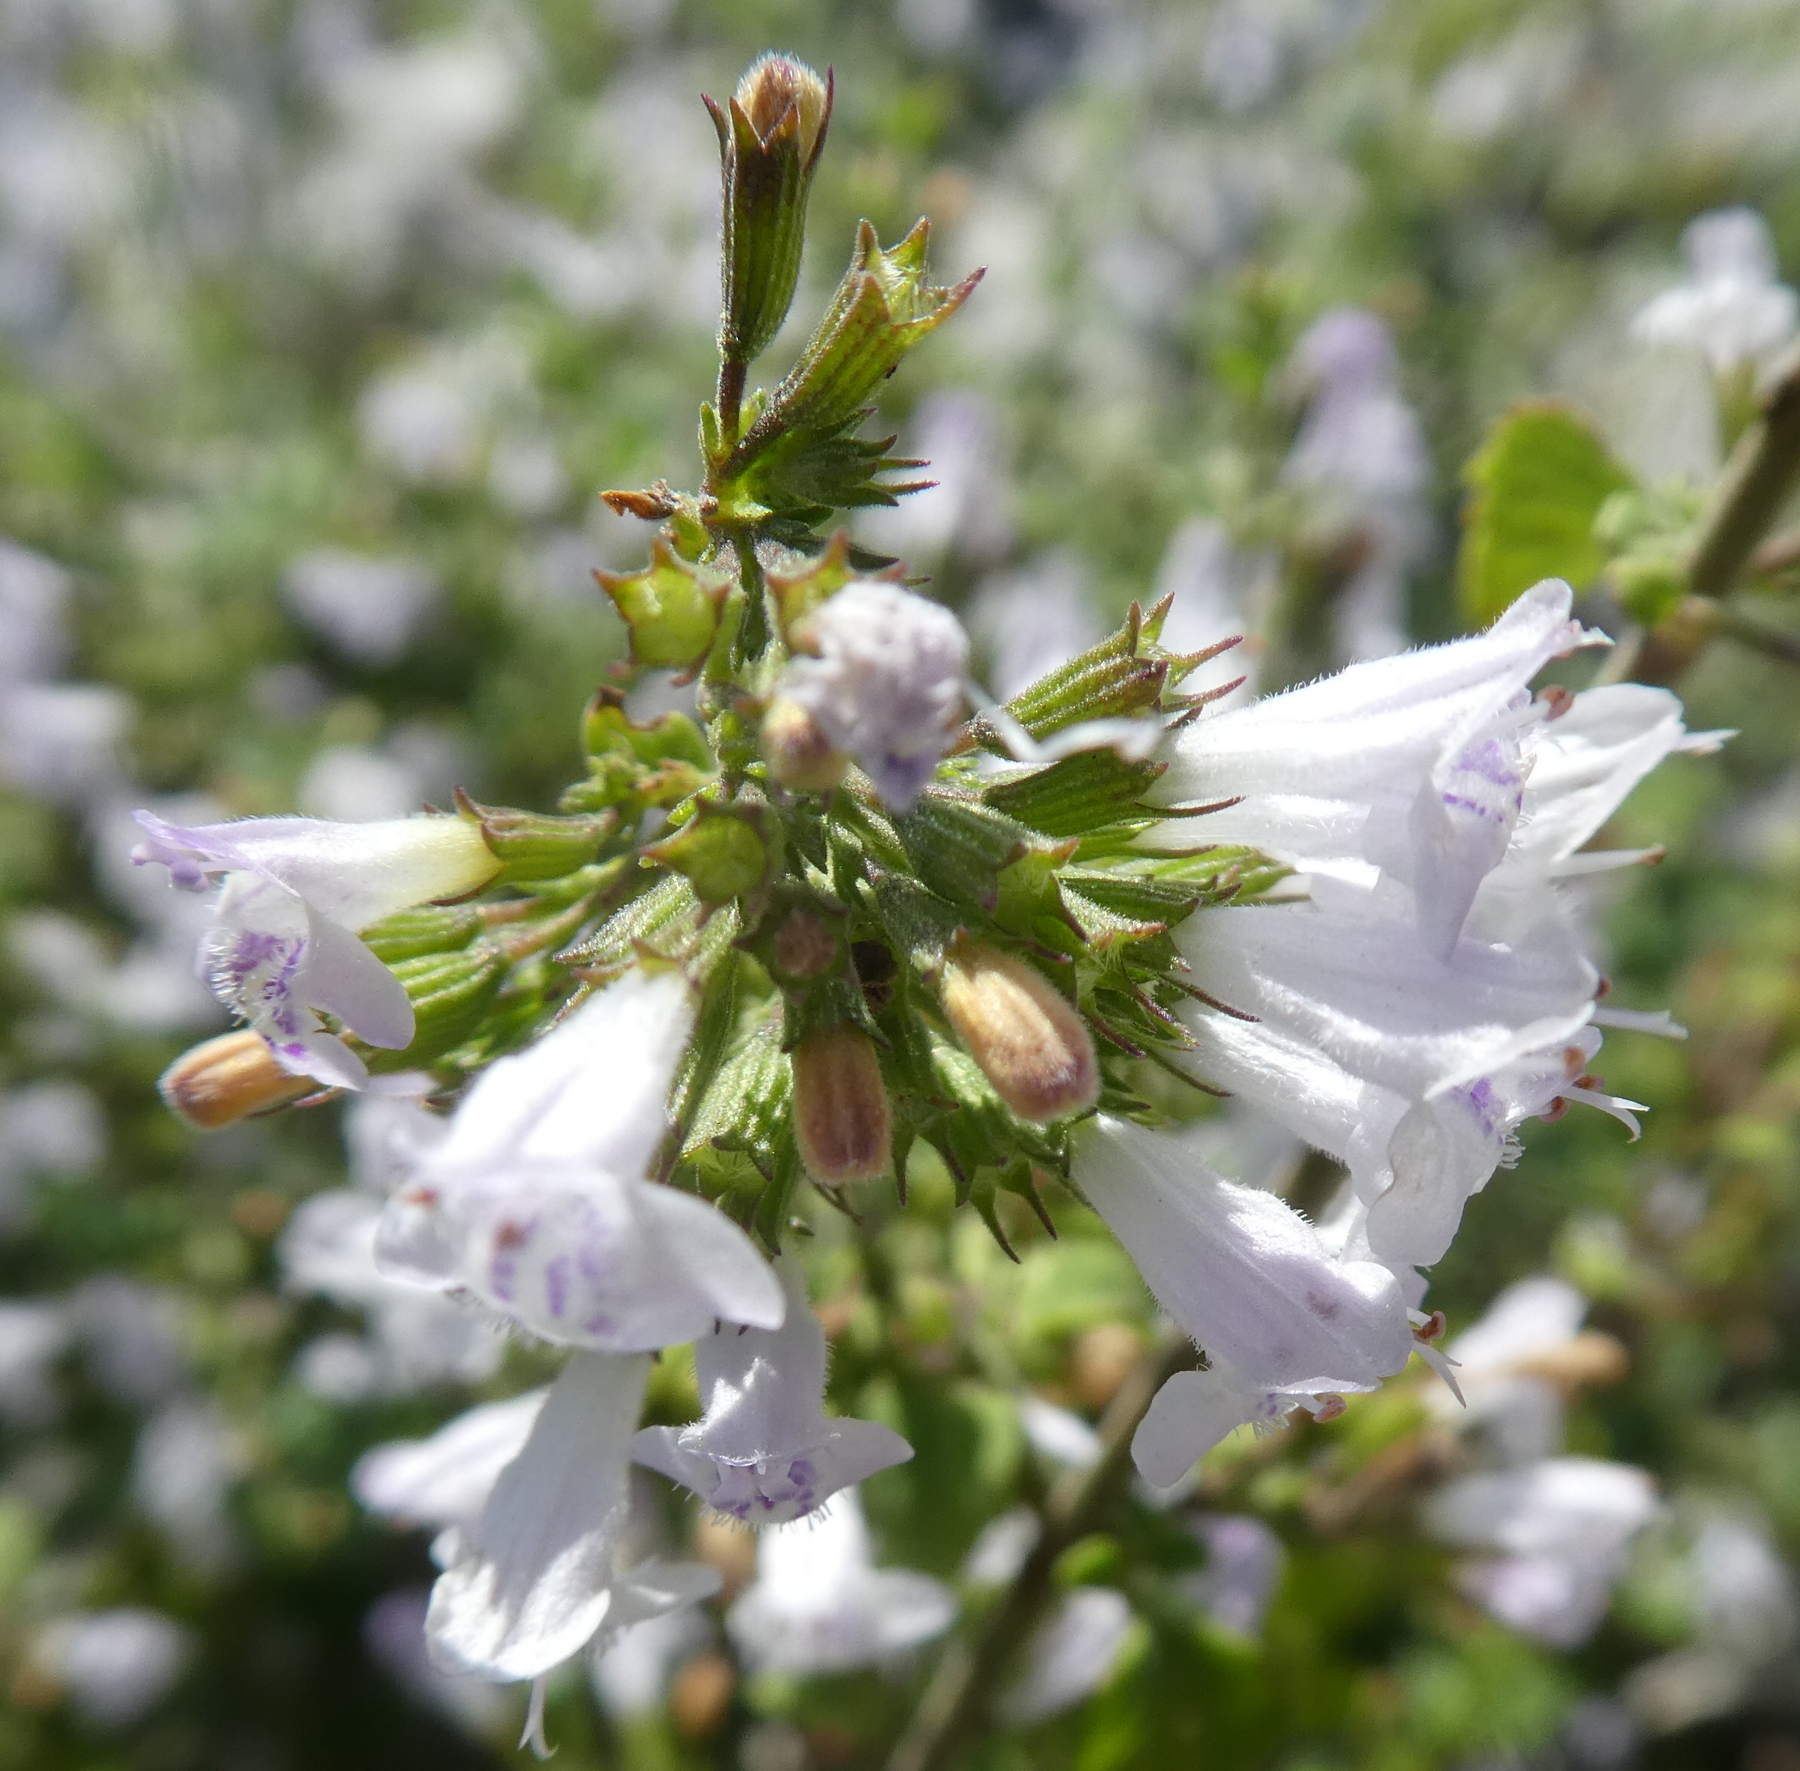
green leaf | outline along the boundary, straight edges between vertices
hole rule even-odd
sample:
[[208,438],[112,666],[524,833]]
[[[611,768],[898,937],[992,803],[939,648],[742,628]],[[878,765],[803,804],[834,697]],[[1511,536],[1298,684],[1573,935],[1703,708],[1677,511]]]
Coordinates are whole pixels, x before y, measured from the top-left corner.
[[1465,615],[1483,623],[1496,617],[1521,593],[1545,577],[1563,577],[1578,587],[1595,578],[1606,559],[1593,533],[1595,520],[1607,498],[1633,483],[1583,417],[1561,404],[1534,403],[1517,407],[1502,417],[1464,472],[1472,496],[1466,510],[1458,570],[1459,593]]

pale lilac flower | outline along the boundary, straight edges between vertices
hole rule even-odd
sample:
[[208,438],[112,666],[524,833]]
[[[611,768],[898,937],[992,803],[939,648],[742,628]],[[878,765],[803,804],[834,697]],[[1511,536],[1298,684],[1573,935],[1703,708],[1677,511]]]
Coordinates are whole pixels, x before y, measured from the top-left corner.
[[440,1291],[467,1293],[527,1332],[555,1343],[615,1352],[650,1351],[707,1335],[717,1320],[771,1330],[782,1323],[785,1303],[779,1280],[742,1230],[701,1197],[644,1179],[666,1132],[666,1095],[692,1026],[690,990],[679,975],[634,973],[600,991],[527,1051],[491,1064],[471,1085],[443,1132],[390,1201],[377,1235],[377,1258],[388,1275]]
[[1686,279],[1647,302],[1632,321],[1633,334],[1647,342],[1684,348],[1700,353],[1717,375],[1764,368],[1800,333],[1800,295],[1779,280],[1776,257],[1766,222],[1754,209],[1738,207],[1707,212],[1688,223],[1680,244],[1689,269]]
[[231,1487],[242,1466],[242,1451],[217,1407],[197,1395],[180,1395],[166,1404],[146,1421],[138,1437],[130,1480],[135,1503],[171,1541],[182,1557],[202,1571],[217,1572],[231,1561],[238,1538],[227,1508]]
[[680,1608],[649,1617],[597,1650],[589,1662],[589,1682],[602,1707],[614,1716],[629,1719],[658,1710],[666,1699],[672,1675],[681,1663],[710,1640],[711,1630],[704,1613],[692,1608]]
[[1320,316],[1297,343],[1286,377],[1311,395],[1301,427],[1282,469],[1284,479],[1309,494],[1309,521],[1326,536],[1352,538],[1363,557],[1334,597],[1331,613],[1339,659],[1383,657],[1406,643],[1402,603],[1405,574],[1425,538],[1430,464],[1419,419],[1400,389],[1397,359],[1389,329],[1375,314],[1357,308],[1336,308]]
[[1101,1116],[1087,1131],[1077,1153],[1076,1180],[1136,1263],[1161,1305],[1208,1356],[1209,1370],[1177,1374],[1164,1385],[1133,1440],[1133,1455],[1142,1476],[1156,1487],[1168,1487],[1184,1476],[1194,1461],[1240,1424],[1277,1425],[1295,1406],[1335,1414],[1344,1392],[1371,1389],[1406,1365],[1416,1345],[1404,1297],[1391,1271],[1372,1261],[1338,1261],[1308,1222],[1275,1195],[1217,1178],[1172,1136]]
[[1495,1552],[1464,1565],[1458,1580],[1471,1597],[1507,1626],[1561,1649],[1581,1645],[1598,1626],[1626,1564],[1630,1543],[1660,1510],[1650,1475],[1626,1465],[1586,1457],[1555,1457],[1510,1469],[1460,1478],[1444,1487],[1425,1505],[1425,1527],[1435,1538],[1460,1547]]
[[756,1578],[731,1605],[725,1623],[739,1653],[754,1670],[804,1675],[881,1665],[947,1629],[955,1614],[956,1600],[942,1582],[910,1570],[877,1568],[873,1562],[868,1530],[855,1489],[841,1490],[821,1512],[759,1534]]
[[475,822],[458,816],[430,815],[351,826],[301,818],[247,819],[221,824],[180,827],[143,811],[136,818],[149,837],[133,853],[133,861],[165,865],[175,886],[198,892],[225,878],[201,952],[203,971],[216,995],[261,1033],[284,1068],[334,1087],[359,1088],[368,1080],[363,1060],[318,1019],[323,1011],[371,1046],[402,1050],[413,1037],[413,1010],[399,981],[357,937],[357,931],[405,907],[464,895],[489,882],[500,866]]
[[848,584],[807,617],[805,638],[812,654],[795,656],[780,681],[779,692],[809,713],[834,747],[853,758],[870,777],[883,801],[901,811],[909,807],[929,780],[949,744],[964,705],[969,664],[968,638],[953,614],[941,606],[885,580],[861,579]]
[[375,1600],[363,1617],[359,1638],[366,1652],[415,1701],[472,1734],[485,1736],[497,1729],[508,1705],[504,1692],[487,1683],[441,1672],[431,1660],[424,1630],[430,1590],[423,1586],[409,1586],[388,1591]]
[[1089,592],[1091,573],[1073,554],[1059,553],[1035,558],[1015,572],[985,577],[968,611],[969,632],[983,646],[988,662],[983,681],[1003,701],[1098,642],[1104,634]]
[[0,1420],[27,1426],[41,1426],[55,1418],[59,1404],[52,1370],[69,1343],[71,1328],[65,1307],[59,1299],[0,1303]]
[[686,1428],[652,1427],[640,1431],[633,1445],[636,1460],[691,1489],[718,1512],[752,1525],[779,1525],[813,1512],[841,1489],[912,1457],[912,1448],[893,1429],[867,1420],[827,1418],[822,1412],[827,1343],[808,1301],[802,1271],[791,1257],[779,1263],[787,1307],[779,1329],[752,1329],[721,1322],[695,1344],[695,1363],[703,1415]]
[[1206,1566],[1195,1573],[1178,1577],[1174,1587],[1218,1626],[1251,1639],[1259,1636],[1265,1612],[1278,1587],[1286,1561],[1286,1551],[1279,1536],[1263,1521],[1251,1515],[1201,1514],[1186,1520],[1187,1527],[1206,1548]]

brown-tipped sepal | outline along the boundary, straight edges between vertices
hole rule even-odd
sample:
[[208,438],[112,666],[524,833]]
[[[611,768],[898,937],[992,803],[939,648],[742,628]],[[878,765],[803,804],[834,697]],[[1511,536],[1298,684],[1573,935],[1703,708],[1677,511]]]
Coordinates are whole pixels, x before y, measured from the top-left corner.
[[877,1178],[890,1171],[893,1117],[876,1047],[866,1034],[842,1024],[811,1033],[792,1051],[793,1127],[801,1159],[814,1180],[830,1187]]
[[939,989],[944,1010],[959,1038],[1005,1104],[1018,1117],[1038,1124],[1090,1109],[1098,1098],[1100,1079],[1094,1044],[1080,1015],[1041,973],[1025,962],[990,947],[971,943],[954,948],[946,961]]
[[266,1040],[256,1032],[242,1029],[204,1042],[178,1057],[162,1075],[157,1086],[166,1104],[196,1129],[217,1130],[249,1116],[283,1106],[319,1090],[319,1084],[311,1078],[293,1074],[279,1065]]

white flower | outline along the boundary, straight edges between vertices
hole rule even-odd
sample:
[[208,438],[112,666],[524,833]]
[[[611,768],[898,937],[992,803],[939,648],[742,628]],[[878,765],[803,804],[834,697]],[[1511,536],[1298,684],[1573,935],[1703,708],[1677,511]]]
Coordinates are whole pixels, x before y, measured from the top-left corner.
[[1440,1416],[1464,1431],[1480,1431],[1502,1462],[1516,1464],[1550,1457],[1563,1443],[1563,1404],[1556,1383],[1533,1369],[1535,1362],[1566,1347],[1579,1331],[1587,1309],[1586,1300],[1571,1284],[1542,1274],[1506,1286],[1477,1321],[1457,1336],[1448,1349],[1456,1364],[1460,1402],[1444,1390],[1432,1391],[1431,1405]]
[[427,566],[409,558],[385,558],[321,548],[298,557],[287,565],[280,585],[285,600],[304,623],[352,662],[377,667],[392,664],[406,652],[441,598],[441,588]]
[[1208,1355],[1209,1370],[1177,1374],[1163,1386],[1134,1439],[1133,1456],[1147,1482],[1166,1488],[1225,1435],[1242,1424],[1275,1424],[1297,1405],[1335,1413],[1342,1392],[1372,1389],[1405,1366],[1415,1346],[1404,1297],[1392,1273],[1373,1261],[1337,1261],[1305,1219],[1271,1193],[1226,1182],[1203,1167],[1176,1137],[1101,1116],[1086,1133],[1077,1151],[1076,1180],[1134,1260],[1164,1309]]
[[954,1618],[956,1602],[943,1583],[912,1570],[876,1569],[872,1559],[868,1531],[855,1489],[842,1490],[821,1512],[759,1534],[756,1578],[734,1602],[727,1615],[727,1628],[740,1654],[754,1670],[806,1674],[877,1665],[942,1632]]
[[[1407,827],[1435,768],[1456,758],[1551,658],[1579,646],[1606,642],[1570,619],[1571,593],[1565,584],[1550,580],[1528,591],[1483,634],[1356,665],[1309,684],[1195,721],[1178,731],[1166,756],[1170,766],[1155,792],[1164,803],[1233,801],[1202,820],[1206,840],[1250,845],[1288,866],[1368,885],[1377,862],[1370,846]],[[1152,828],[1144,841],[1158,845],[1192,840],[1194,821],[1179,820]]]
[[382,1273],[375,1249],[387,1191],[409,1172],[420,1151],[436,1141],[443,1126],[414,1096],[370,1092],[358,1097],[345,1117],[345,1135],[358,1187],[329,1189],[312,1195],[297,1208],[278,1240],[276,1252],[290,1289],[327,1296],[367,1317],[368,1344],[336,1337],[312,1346],[305,1369],[338,1394],[401,1394],[426,1384],[481,1381],[497,1368],[505,1345],[483,1314]]
[[1508,1626],[1558,1647],[1579,1646],[1598,1625],[1624,1567],[1630,1542],[1660,1510],[1652,1480],[1645,1472],[1625,1465],[1586,1457],[1554,1457],[1508,1470],[1467,1476],[1450,1483],[1426,1504],[1425,1528],[1443,1542],[1498,1553],[1466,1565],[1459,1577],[1465,1591]]
[[1406,643],[1402,599],[1405,574],[1426,532],[1425,496],[1431,465],[1418,417],[1402,393],[1393,341],[1386,324],[1367,310],[1344,307],[1324,312],[1299,339],[1285,377],[1311,394],[1306,414],[1282,469],[1283,479],[1307,491],[1309,525],[1323,532],[1321,538],[1353,540],[1362,558],[1330,600],[1337,658],[1383,657]]
[[1800,327],[1800,299],[1794,289],[1778,281],[1776,256],[1766,223],[1754,209],[1738,207],[1708,212],[1694,219],[1683,232],[1681,246],[1688,265],[1688,278],[1649,301],[1631,322],[1634,335],[1647,342],[1682,347],[1702,353],[1716,374],[1765,365],[1792,341]]
[[[447,1525],[433,1547],[443,1571],[432,1592],[425,1626],[432,1656],[443,1669],[502,1681],[537,1680],[591,1643],[603,1646],[630,1625],[690,1605],[718,1590],[717,1572],[698,1565],[626,1560],[629,1455],[648,1370],[647,1357],[578,1353],[545,1395],[473,1411],[429,1441],[370,1454],[355,1474],[360,1497],[376,1509]],[[526,1736],[541,1748],[541,1684],[533,1694]]]
[[323,1028],[318,1014],[330,1014],[369,1045],[401,1050],[413,1039],[413,1010],[399,981],[357,937],[357,931],[405,907],[466,894],[487,883],[500,867],[476,824],[457,816],[423,816],[364,824],[335,824],[302,818],[250,819],[214,825],[178,826],[141,811],[136,818],[150,838],[133,851],[134,862],[166,865],[175,886],[197,891],[226,876],[201,952],[202,968],[215,994],[265,1037],[282,1067],[334,1087],[360,1088],[367,1080],[366,1065],[342,1040]]
[[474,1524],[503,1469],[521,1453],[549,1392],[541,1388],[501,1402],[481,1404],[461,1414],[424,1440],[390,1441],[365,1453],[351,1473],[351,1490],[366,1509],[403,1525],[423,1525],[437,1529]]
[[596,994],[527,1051],[491,1064],[469,1088],[444,1132],[389,1202],[377,1238],[377,1258],[388,1275],[439,1290],[468,1292],[531,1334],[562,1344],[616,1352],[650,1351],[710,1333],[716,1320],[774,1329],[786,1307],[779,1280],[745,1234],[707,1201],[644,1178],[666,1131],[666,1094],[692,1025],[691,995],[679,974],[632,974]]
[[30,1657],[34,1669],[64,1688],[69,1702],[84,1722],[105,1729],[124,1729],[139,1721],[163,1700],[193,1655],[194,1643],[191,1633],[166,1614],[141,1608],[123,1607],[106,1610],[73,1613],[54,1620],[31,1642]]
[[53,1378],[54,1365],[67,1346],[72,1332],[67,1311],[61,1300],[0,1303],[0,1420],[35,1426],[47,1424],[58,1412],[57,1390]]
[[999,1717],[1010,1726],[1027,1727],[1080,1703],[1108,1682],[1132,1627],[1132,1612],[1124,1595],[1111,1587],[1076,1586],[1064,1593],[1024,1646],[1022,1670],[1000,1694],[996,1707]]
[[1274,1113],[1309,1142],[1349,1164],[1365,1211],[1348,1246],[1396,1267],[1432,1263],[1444,1253],[1468,1198],[1517,1153],[1512,1134],[1522,1120],[1582,1099],[1615,1113],[1636,1133],[1632,1110],[1590,1080],[1600,1023],[1675,1032],[1666,1022],[1595,1008],[1599,979],[1563,881],[1642,857],[1632,853],[1577,853],[1644,774],[1673,751],[1712,749],[1725,733],[1688,734],[1668,692],[1629,684],[1531,701],[1525,685],[1549,656],[1599,639],[1570,622],[1568,587],[1550,582],[1527,593],[1483,635],[1373,663],[1187,728],[1177,740],[1169,781],[1181,796],[1235,800],[1206,820],[1208,837],[1251,844],[1296,869],[1310,901],[1215,910],[1185,923],[1179,938],[1195,984],[1232,1013],[1189,1012],[1198,1073]]
[[841,1489],[912,1457],[912,1448],[893,1430],[877,1423],[853,1419],[830,1420],[821,1413],[827,1348],[819,1321],[809,1306],[799,1265],[789,1257],[778,1266],[788,1304],[781,1327],[763,1331],[721,1322],[695,1346],[696,1373],[703,1407],[702,1418],[686,1428],[650,1427],[637,1434],[635,1460],[690,1488],[717,1511],[753,1525],[782,1524],[814,1511]]
[[883,801],[901,811],[909,807],[931,777],[952,736],[963,707],[969,663],[967,635],[948,609],[883,580],[853,580],[807,617],[803,642],[812,655],[796,656],[783,675],[777,692],[809,713],[835,749],[851,756],[869,775]]

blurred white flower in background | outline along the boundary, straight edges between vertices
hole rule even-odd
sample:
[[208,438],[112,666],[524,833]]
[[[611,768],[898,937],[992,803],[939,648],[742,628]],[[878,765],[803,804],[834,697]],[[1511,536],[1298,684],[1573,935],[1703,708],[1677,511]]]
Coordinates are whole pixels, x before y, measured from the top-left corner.
[[1643,1470],[1595,1458],[1560,1456],[1456,1479],[1430,1498],[1423,1511],[1427,1530],[1445,1543],[1490,1553],[1464,1564],[1457,1576],[1462,1589],[1504,1624],[1555,1647],[1571,1648],[1587,1640],[1599,1625],[1625,1567],[1631,1542],[1658,1514],[1660,1505],[1652,1478]]
[[196,1645],[192,1633],[164,1613],[137,1607],[68,1613],[41,1628],[30,1641],[29,1656],[33,1671],[57,1685],[80,1720],[93,1729],[108,1731],[124,1730],[143,1719],[164,1699],[193,1657]]
[[392,664],[404,654],[439,607],[443,591],[434,573],[420,561],[402,556],[379,557],[336,549],[314,549],[291,561],[283,574],[280,591],[290,608],[313,631],[351,662],[378,667]]
[[727,1611],[727,1630],[751,1670],[806,1674],[888,1663],[948,1628],[956,1612],[956,1599],[942,1582],[910,1570],[878,1567],[857,1492],[841,1490],[820,1513],[763,1531],[758,1537],[757,1574]]
[[1633,333],[1646,342],[1696,351],[1720,375],[1768,369],[1800,332],[1800,294],[1780,281],[1774,245],[1763,216],[1748,207],[1736,207],[1707,212],[1694,219],[1683,231],[1680,248],[1687,263],[1687,277],[1646,304],[1633,321]]

